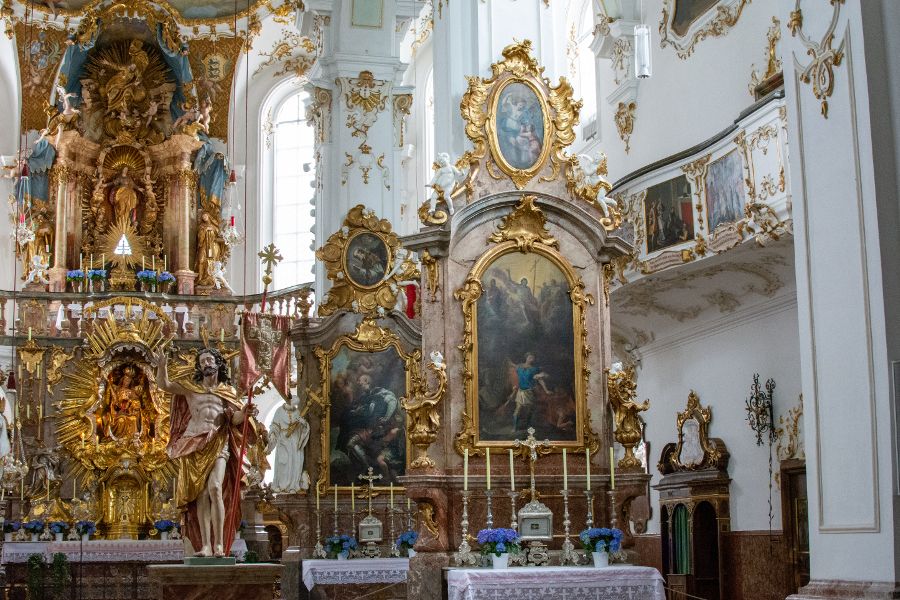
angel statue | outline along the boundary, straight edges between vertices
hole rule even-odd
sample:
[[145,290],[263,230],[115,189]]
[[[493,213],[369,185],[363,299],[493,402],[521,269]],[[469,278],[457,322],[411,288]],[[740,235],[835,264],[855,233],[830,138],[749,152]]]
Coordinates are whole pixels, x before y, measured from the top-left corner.
[[44,255],[40,252],[37,252],[32,255],[30,263],[30,268],[25,283],[26,285],[34,283],[40,283],[45,285],[49,284],[49,279],[47,275],[49,265]]
[[215,289],[220,289],[224,288],[233,293],[233,289],[229,285],[226,275],[226,269],[221,261],[213,261],[211,276],[213,280]]
[[580,171],[577,175],[577,187],[580,192],[584,193],[597,203],[606,218],[610,218],[610,209],[618,206],[615,200],[605,195],[612,187],[606,178],[607,170],[607,156],[602,152],[593,157],[586,154],[578,155],[577,160]]
[[430,353],[430,358],[432,363],[434,363],[435,367],[439,369],[445,369],[446,367],[442,353],[436,350]]
[[466,177],[467,173],[457,168],[451,161],[448,153],[443,152],[438,154],[435,163],[435,172],[431,182],[425,187],[431,187],[433,191],[429,199],[429,214],[435,214],[438,202],[442,199],[445,203],[451,216],[454,214],[454,210],[451,195],[457,184],[463,181]]
[[63,109],[62,114],[67,117],[81,112],[78,109],[74,108],[71,102],[71,98],[78,98],[77,94],[73,92],[67,92],[63,86],[59,85],[56,89],[59,98],[63,103]]

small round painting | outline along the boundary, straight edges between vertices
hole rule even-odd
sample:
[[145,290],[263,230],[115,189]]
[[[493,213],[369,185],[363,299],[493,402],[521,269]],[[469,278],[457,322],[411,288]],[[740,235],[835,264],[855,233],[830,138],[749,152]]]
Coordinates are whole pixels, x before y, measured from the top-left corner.
[[496,106],[496,127],[497,145],[506,163],[514,169],[526,170],[532,168],[541,157],[544,142],[545,126],[541,102],[533,88],[522,82],[511,82],[500,91]]
[[388,269],[389,261],[389,251],[384,241],[376,234],[365,232],[353,237],[347,245],[345,258],[347,275],[354,284],[361,287],[371,287],[382,281]]

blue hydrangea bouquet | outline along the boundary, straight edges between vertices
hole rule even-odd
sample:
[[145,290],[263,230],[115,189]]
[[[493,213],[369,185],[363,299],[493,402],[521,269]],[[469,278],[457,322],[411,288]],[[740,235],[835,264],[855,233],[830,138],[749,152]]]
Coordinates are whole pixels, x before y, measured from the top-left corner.
[[95,534],[97,530],[96,525],[94,521],[84,520],[80,520],[75,523],[75,531],[81,536],[85,536],[89,537]]
[[350,552],[357,549],[358,545],[357,541],[354,537],[343,534],[339,536],[331,536],[326,539],[326,548],[329,554],[335,555],[338,559],[345,559],[349,558]]
[[408,530],[401,534],[396,541],[397,548],[401,550],[405,549],[408,556],[412,557],[416,553],[413,549],[418,537],[418,533],[412,530]]
[[482,554],[500,556],[501,554],[508,553],[514,554],[520,552],[520,538],[518,534],[515,530],[507,528],[498,528],[494,529],[483,529],[478,532],[477,539]]
[[616,528],[592,528],[581,531],[579,538],[586,553],[599,552],[605,552],[610,553],[620,551],[623,535],[622,531]]

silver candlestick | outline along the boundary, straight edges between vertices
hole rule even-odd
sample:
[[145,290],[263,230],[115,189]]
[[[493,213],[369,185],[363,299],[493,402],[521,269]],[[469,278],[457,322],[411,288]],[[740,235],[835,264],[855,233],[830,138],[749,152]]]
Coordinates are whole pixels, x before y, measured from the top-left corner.
[[560,558],[560,565],[564,566],[569,564],[576,565],[579,563],[579,557],[574,549],[574,545],[570,538],[570,527],[571,523],[569,509],[569,491],[565,489],[560,492],[563,498],[564,504],[563,524],[564,528],[564,540],[562,544]]
[[492,490],[487,489],[484,491],[486,500],[486,529],[493,529],[492,499]]
[[609,498],[611,514],[610,519],[610,527],[614,528],[618,528],[617,521],[616,498],[614,490],[608,490],[607,493]]
[[516,510],[518,493],[511,489],[508,493],[511,501],[511,521],[510,528],[515,531],[517,530],[517,512]]
[[396,544],[395,527],[394,515],[396,510],[393,506],[388,507],[389,521],[389,533],[391,541],[389,556],[398,557],[400,556],[400,552]]
[[463,566],[467,565],[474,566],[478,562],[476,556],[472,552],[468,542],[468,501],[470,492],[466,490],[462,492],[462,499],[463,503],[461,519],[462,539],[457,551],[454,556],[454,560],[457,566]]
[[335,508],[333,512],[333,536],[338,538],[339,532],[339,510],[335,504]]
[[586,528],[589,529],[593,527],[593,512],[592,503],[593,492],[587,489],[584,493],[586,498],[586,502],[587,506],[586,511]]
[[327,554],[324,549],[321,543],[321,514],[318,509],[316,512],[316,543],[313,552],[313,558],[326,558]]

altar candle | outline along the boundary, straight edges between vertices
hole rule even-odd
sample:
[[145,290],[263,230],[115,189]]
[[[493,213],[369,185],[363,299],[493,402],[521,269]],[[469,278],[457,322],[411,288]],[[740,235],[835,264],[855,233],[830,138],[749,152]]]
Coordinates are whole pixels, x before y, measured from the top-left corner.
[[463,490],[468,492],[468,451],[467,447],[464,451],[464,481]]
[[50,496],[50,482],[49,475],[46,480],[46,491],[47,497],[49,500]]
[[513,453],[512,449],[509,449],[509,457],[510,479],[510,487],[511,491],[515,491],[515,483],[514,464]]
[[355,486],[354,482],[351,482],[351,512],[355,514]]
[[220,342],[223,343],[224,343],[224,328],[220,328]]
[[394,491],[393,482],[391,482],[390,485],[390,508],[393,509],[394,505]]
[[29,326],[28,331],[28,341],[31,341],[32,339],[32,327]]
[[164,262],[164,271],[167,271],[167,255],[165,255],[163,256]]
[[145,256],[142,255],[142,271],[145,270]]
[[609,450],[610,456],[610,482],[611,490],[615,490],[615,471],[614,452],[614,448],[610,446]]
[[491,490],[491,475],[490,452],[490,448],[486,448],[486,490]]
[[154,271],[156,270],[155,265],[155,253],[152,257],[152,270]]
[[590,491],[591,487],[590,486],[590,477],[591,479],[590,465],[591,459],[590,454],[590,450],[587,446],[585,449],[586,459],[586,490]]
[[105,264],[105,254],[104,252],[101,256],[101,269],[103,269]]
[[411,500],[408,496],[407,498],[407,512],[410,512],[411,510]]
[[93,262],[93,255],[91,252],[90,257],[90,268],[92,271],[94,267]]
[[562,452],[563,476],[564,490],[568,492],[568,483],[567,460],[567,449],[563,447]]
[[23,477],[20,482],[20,501],[24,501],[24,477]]

